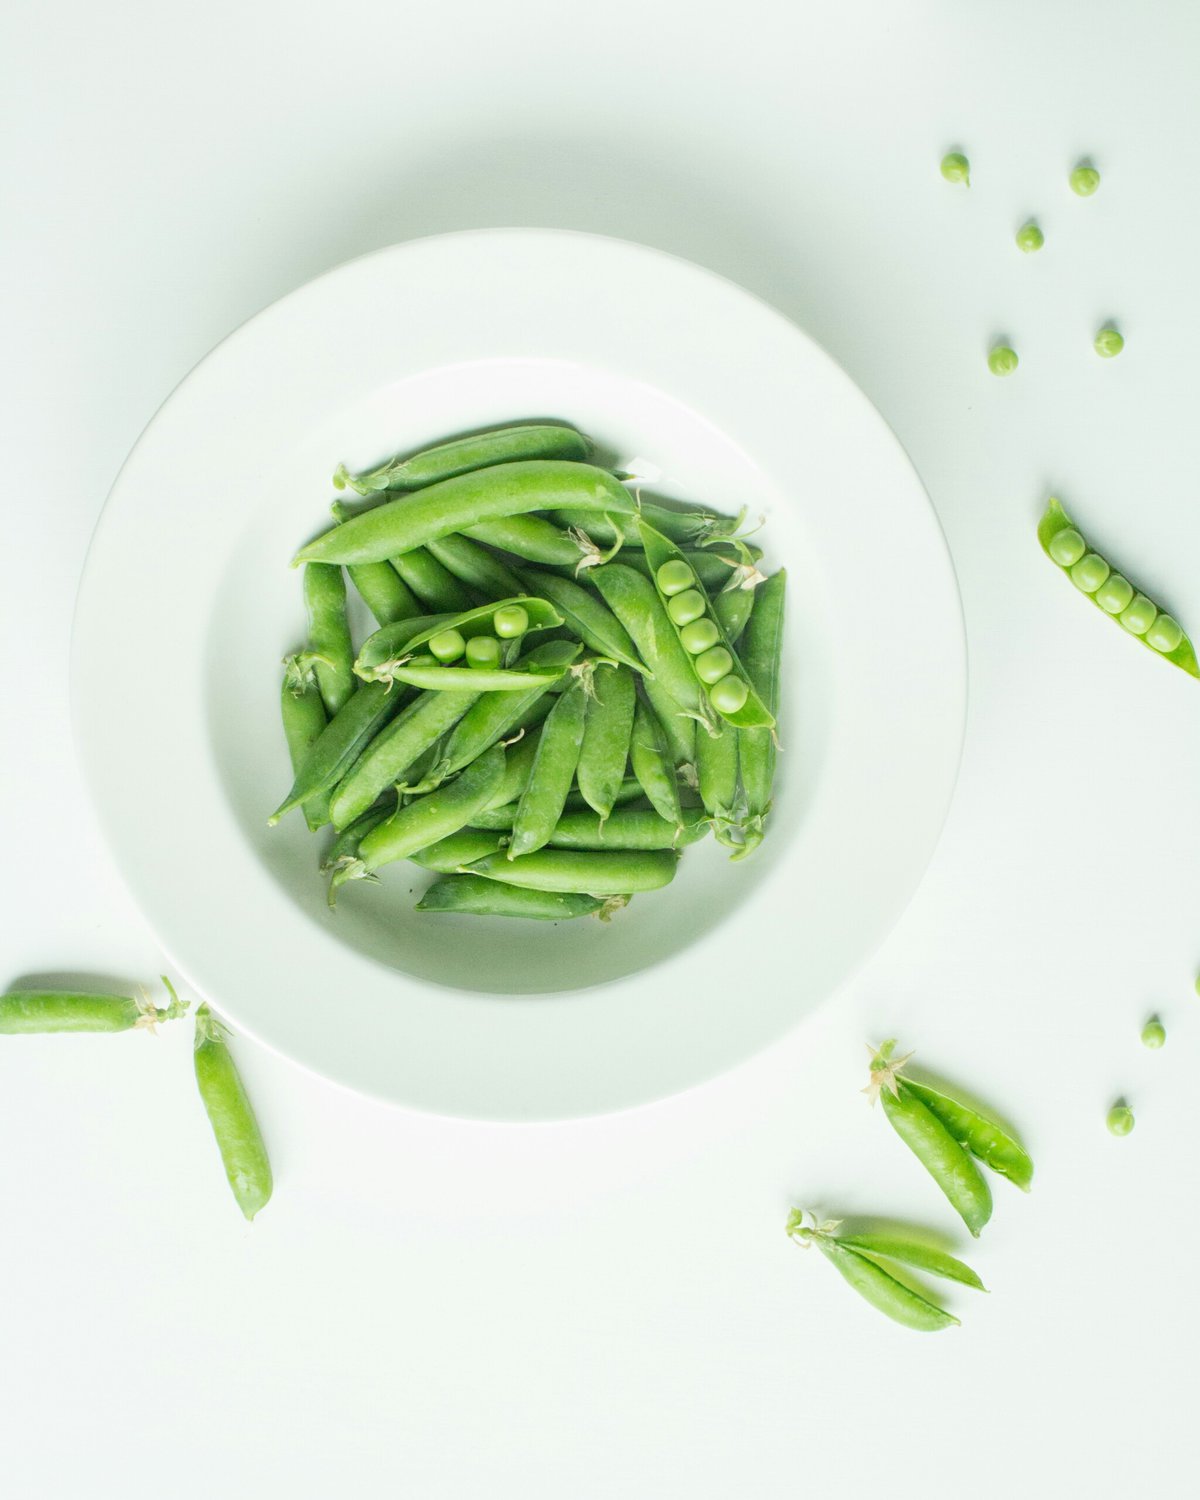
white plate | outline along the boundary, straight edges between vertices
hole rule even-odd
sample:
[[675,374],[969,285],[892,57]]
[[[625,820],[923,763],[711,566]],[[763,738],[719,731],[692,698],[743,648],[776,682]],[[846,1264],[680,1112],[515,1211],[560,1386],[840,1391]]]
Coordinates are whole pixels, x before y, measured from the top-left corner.
[[[124,466],[101,517],[80,589],[74,638],[73,695],[81,758],[116,861],[178,970],[237,1027],[315,1071],[367,1095],[469,1118],[542,1119],[601,1112],[667,1095],[734,1065],[793,1026],[879,943],[914,891],[944,822],[961,753],[966,662],[959,602],[943,539],[917,476],[884,422],[838,367],[787,320],[740,289],[693,265],[621,241],[557,232],[512,230],[449,235],[398,246],[338,268],[267,309],[209,354],[160,409]],[[344,892],[337,915],[327,912],[314,841],[297,813],[271,831],[265,819],[291,778],[278,720],[279,658],[304,638],[299,575],[286,566],[297,545],[325,525],[334,463],[358,466],[459,430],[540,414],[574,421],[617,460],[646,456],[664,469],[663,491],[763,516],[768,563],[790,569],[781,772],[771,836],[753,860],[732,865],[711,842],[688,851],[672,887],[638,899],[614,921],[551,925],[418,915],[411,905],[428,876],[408,864]]]

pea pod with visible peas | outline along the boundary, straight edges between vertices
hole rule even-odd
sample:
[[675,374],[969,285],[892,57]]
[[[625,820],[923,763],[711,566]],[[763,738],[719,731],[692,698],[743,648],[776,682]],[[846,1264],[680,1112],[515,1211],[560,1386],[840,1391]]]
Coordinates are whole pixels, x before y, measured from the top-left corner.
[[548,921],[568,920],[593,914],[606,918],[616,906],[626,904],[622,898],[606,898],[580,893],[545,891],[504,884],[469,874],[452,874],[434,882],[416,905],[416,910],[423,912],[521,918]]
[[160,976],[169,998],[166,1007],[154,1007],[144,994],[137,998],[117,994],[54,990],[16,990],[0,996],[0,1035],[59,1033],[115,1033],[138,1029],[153,1031],[159,1023],[177,1019],[187,1012],[188,1002],[180,1000],[168,977]]
[[585,463],[535,460],[507,463],[458,475],[366,512],[314,539],[299,552],[293,562],[357,563],[392,559],[441,536],[465,531],[481,522],[558,506],[633,514],[634,502],[621,485],[607,472]]
[[396,670],[404,665],[420,647],[428,647],[435,638],[453,631],[458,633],[464,641],[495,634],[496,618],[511,610],[522,610],[526,633],[561,626],[563,618],[554,606],[542,599],[514,595],[457,613],[436,615],[398,623],[378,630],[365,641],[354,664],[355,673],[366,681],[389,681]]
[[[285,658],[281,698],[281,716],[294,777],[299,774],[306,757],[329,720],[317,682],[311,653],[302,653]],[[316,830],[329,821],[327,798],[315,798],[304,807],[304,814],[310,830]]]
[[196,1011],[194,1061],[197,1085],[217,1143],[229,1184],[244,1216],[251,1221],[271,1198],[273,1183],[271,1167],[258,1123],[227,1044],[227,1030],[204,1003]]
[[544,848],[511,861],[503,854],[490,855],[469,865],[464,872],[509,884],[550,892],[575,892],[604,897],[613,897],[661,888],[674,878],[678,859],[673,851],[643,851],[599,852]]
[[330,716],[335,715],[352,695],[356,686],[353,673],[354,654],[346,618],[346,589],[341,567],[310,563],[304,570],[304,594],[308,620],[309,646],[321,695]]
[[562,695],[549,714],[542,728],[528,781],[518,801],[507,857],[511,860],[539,849],[548,841],[562,812],[577,768],[583,735],[590,682],[580,675]]
[[1194,677],[1200,677],[1200,668],[1192,643],[1174,618],[1160,611],[1146,595],[1140,593],[1099,554],[1091,550],[1057,499],[1051,497],[1038,527],[1038,538],[1044,552],[1101,611],[1113,618],[1129,633],[1149,649]]
[[[681,554],[700,584],[712,594],[718,594],[725,590],[743,586],[748,582],[752,591],[755,585],[751,576],[757,574],[754,564],[762,557],[762,549],[739,541],[725,544],[735,550],[718,549],[717,544],[705,549],[681,549]],[[622,563],[634,568],[649,578],[652,571],[643,551],[633,547],[626,547],[621,554]]]
[[597,589],[630,636],[642,660],[649,666],[655,681],[678,706],[680,712],[708,722],[691,664],[652,581],[639,572],[620,563],[610,563],[588,571],[588,579]]
[[582,461],[590,457],[590,442],[576,430],[566,425],[522,423],[480,432],[432,446],[406,458],[395,457],[368,471],[351,476],[344,465],[339,465],[333,477],[334,487],[340,490],[348,486],[361,494],[381,491],[417,489],[471,471],[519,460],[556,458]]
[[603,821],[611,813],[623,781],[630,745],[636,701],[635,679],[627,666],[598,667],[593,676],[576,776],[581,796]]
[[[755,592],[753,609],[747,625],[741,650],[744,667],[750,681],[773,717],[779,708],[786,573],[783,569],[770,576]],[[776,729],[746,728],[738,730],[740,775],[745,805],[741,831],[743,847],[731,857],[740,859],[750,854],[762,841],[773,798],[773,787],[778,747]]]

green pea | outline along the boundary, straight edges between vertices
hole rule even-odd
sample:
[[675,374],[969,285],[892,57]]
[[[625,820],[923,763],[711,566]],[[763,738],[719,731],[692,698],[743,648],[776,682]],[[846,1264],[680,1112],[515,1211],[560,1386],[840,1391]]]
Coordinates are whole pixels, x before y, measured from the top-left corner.
[[1096,169],[1086,164],[1082,164],[1075,167],[1070,174],[1069,183],[1071,190],[1080,197],[1089,197],[1096,192],[1100,184],[1100,175]]
[[1125,341],[1118,330],[1110,326],[1106,326],[1098,331],[1095,337],[1093,346],[1096,353],[1103,358],[1110,358],[1115,357],[1123,351]]
[[1152,1050],[1157,1050],[1164,1045],[1166,1038],[1165,1028],[1156,1015],[1150,1018],[1145,1024],[1141,1033],[1141,1040],[1144,1046]]
[[946,181],[955,184],[970,186],[969,167],[969,160],[964,154],[957,152],[951,152],[944,156],[940,164],[941,174]]
[[1132,585],[1121,574],[1112,573],[1095,593],[1095,601],[1110,615],[1119,615],[1128,605],[1132,599],[1134,592]]
[[656,579],[659,588],[663,594],[669,597],[680,593],[692,587],[695,581],[695,576],[691,568],[685,562],[675,559],[665,563],[657,570]]
[[699,619],[706,613],[706,599],[702,592],[690,587],[687,591],[677,594],[670,598],[667,607],[670,617],[675,624],[681,627]]
[[743,707],[747,700],[749,693],[747,684],[736,676],[729,675],[722,678],[710,689],[709,696],[713,706],[718,712],[724,715],[736,713]]
[[696,660],[696,671],[701,680],[707,684],[715,684],[729,673],[733,665],[733,659],[729,651],[722,646],[715,646],[699,655]]
[[439,661],[445,663],[454,661],[462,657],[466,649],[466,643],[462,634],[456,629],[450,629],[433,636],[428,643],[429,652]]
[[680,640],[685,649],[690,655],[697,656],[715,646],[719,639],[719,630],[712,620],[705,617],[691,622],[680,631]]
[[1145,635],[1146,642],[1155,649],[1164,653],[1174,650],[1180,643],[1183,637],[1182,628],[1174,618],[1165,614],[1159,614]]
[[1112,1107],[1108,1113],[1106,1122],[1109,1132],[1115,1136],[1122,1137],[1127,1135],[1133,1130],[1135,1122],[1132,1110],[1124,1104],[1117,1104]]
[[1066,528],[1056,533],[1048,544],[1048,550],[1051,557],[1061,567],[1070,567],[1082,558],[1087,549],[1082,535],[1073,528]]
[[1143,594],[1138,593],[1118,617],[1121,624],[1128,632],[1138,636],[1146,636],[1157,615],[1157,610],[1152,601]]
[[1088,553],[1070,569],[1070,578],[1082,592],[1092,594],[1105,582],[1111,571],[1109,564],[1097,553]]
[[1024,253],[1032,253],[1041,249],[1045,242],[1043,233],[1038,225],[1034,221],[1029,221],[1017,232],[1016,239],[1017,247]]
[[1008,376],[1017,369],[1019,362],[1017,354],[1012,348],[1005,345],[997,345],[989,352],[987,361],[989,370],[996,376]]
[[496,611],[492,619],[493,630],[500,639],[513,639],[524,635],[529,627],[529,615],[523,606],[511,605]]
[[493,636],[478,636],[466,641],[466,657],[468,666],[475,668],[494,669],[501,667],[502,648],[499,640]]

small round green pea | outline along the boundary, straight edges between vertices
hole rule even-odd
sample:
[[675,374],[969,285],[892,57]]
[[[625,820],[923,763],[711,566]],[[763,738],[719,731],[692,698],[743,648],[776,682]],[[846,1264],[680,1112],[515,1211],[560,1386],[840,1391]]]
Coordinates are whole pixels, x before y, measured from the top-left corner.
[[1153,602],[1143,594],[1137,593],[1132,601],[1120,614],[1118,618],[1123,627],[1132,634],[1140,636],[1147,634],[1157,615],[1157,609]]
[[1048,543],[1049,556],[1060,566],[1069,567],[1079,561],[1087,550],[1085,542],[1081,534],[1073,528],[1068,527],[1056,533]]
[[736,676],[728,675],[716,682],[709,690],[709,696],[713,707],[721,714],[730,714],[738,712],[744,705],[749,695],[748,685]]
[[1143,1045],[1149,1049],[1156,1050],[1164,1045],[1166,1038],[1165,1028],[1157,1016],[1148,1019],[1141,1031],[1141,1040]]
[[1118,330],[1109,325],[1100,329],[1095,336],[1093,346],[1096,353],[1103,358],[1112,358],[1120,354],[1124,347],[1125,340]]
[[996,376],[1008,376],[1017,369],[1019,362],[1018,356],[1012,348],[1005,345],[997,345],[989,352],[987,360],[989,370]]
[[719,645],[707,650],[697,657],[695,664],[697,674],[705,684],[715,684],[729,673],[733,663],[733,658],[727,649]]
[[439,662],[448,663],[456,660],[464,654],[466,644],[462,635],[457,629],[450,629],[433,636],[428,643],[428,650]]
[[1133,597],[1134,591],[1132,585],[1122,575],[1114,573],[1107,579],[1095,593],[1096,602],[1109,614],[1118,615],[1127,607]]
[[1029,221],[1016,234],[1016,245],[1024,253],[1034,253],[1043,247],[1045,240],[1043,232],[1035,222]]
[[713,621],[705,617],[691,622],[680,631],[680,642],[689,654],[697,656],[716,645],[719,639],[719,630]]
[[1070,577],[1079,589],[1088,594],[1095,593],[1107,579],[1111,571],[1110,565],[1098,554],[1093,552],[1086,555],[1070,569]]
[[1069,183],[1071,190],[1080,197],[1087,197],[1093,195],[1097,190],[1100,184],[1100,174],[1096,169],[1088,165],[1081,164],[1075,167],[1070,174]]
[[529,626],[529,617],[527,612],[522,606],[513,605],[497,610],[492,618],[492,627],[496,636],[502,639],[512,639],[524,635]]
[[1128,1106],[1119,1104],[1113,1106],[1108,1113],[1106,1122],[1109,1132],[1115,1136],[1121,1137],[1129,1134],[1134,1127],[1134,1118],[1132,1110]]
[[1174,618],[1166,614],[1159,614],[1145,634],[1145,641],[1153,648],[1164,653],[1174,650],[1180,643],[1183,637],[1182,628]]
[[966,156],[958,152],[951,152],[944,156],[940,164],[941,174],[946,181],[955,184],[970,185],[969,162]]
[[670,617],[677,626],[684,626],[700,618],[705,614],[707,606],[705,596],[698,589],[690,588],[684,592],[679,593],[670,598],[667,606]]
[[500,641],[495,636],[476,636],[466,642],[466,656],[469,667],[491,669],[499,667],[501,663],[502,649]]
[[695,581],[695,574],[688,564],[679,559],[672,559],[662,564],[656,574],[657,585],[660,591],[668,597],[676,595],[692,587]]

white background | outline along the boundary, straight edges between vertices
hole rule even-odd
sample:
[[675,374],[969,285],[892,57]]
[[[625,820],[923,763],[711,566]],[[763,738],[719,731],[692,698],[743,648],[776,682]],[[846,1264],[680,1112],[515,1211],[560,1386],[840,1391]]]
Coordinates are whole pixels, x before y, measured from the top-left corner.
[[[1197,1319],[1194,1061],[1199,1049],[1199,689],[1101,621],[1039,555],[1032,527],[1053,488],[1144,586],[1200,629],[1195,158],[1200,18],[1188,4],[795,4],[615,0],[598,10],[521,0],[505,4],[63,3],[9,4],[0,23],[3,226],[4,724],[3,980],[53,973],[145,978],[159,971],[157,946],[119,886],[83,798],[70,741],[66,665],[72,602],[90,531],[120,461],[161,399],[218,338],[261,306],[343,259],[402,238],[471,225],[524,224],[603,230],[683,254],[738,280],[794,317],[841,361],[895,427],[928,485],[960,573],[971,655],[970,723],[957,801],[934,863],[903,923],[850,987],[771,1053],[690,1095],[617,1117],[550,1127],[491,1127],[424,1118],[358,1101],[245,1044],[239,1054],[277,1166],[275,1201],[248,1227],[228,1195],[190,1078],[190,1026],[149,1038],[20,1039],[0,1047],[0,1196],[4,1225],[2,1484],[13,1497],[304,1496],[739,1497],[781,1493],[1184,1496],[1190,1488]],[[887,1323],[781,1233],[788,1205],[889,1214],[955,1231],[948,1207],[860,1094],[867,1038],[893,1032],[1018,1120],[1039,1166],[1029,1199],[998,1181],[994,1221],[969,1253],[993,1294],[952,1298],[964,1327],[927,1339]],[[1090,151],[1105,180],[1086,203],[1066,191],[1068,167]],[[1003,331],[1023,357],[1014,379],[990,378],[983,355]],[[942,184],[936,162],[960,143],[973,161],[970,193]],[[1111,1140],[1102,1118],[1123,1090],[1138,1111],[1134,1136]],[[1129,340],[1119,361],[1098,361],[1090,338],[1112,316]],[[1011,235],[1029,213],[1040,216],[1047,248],[1022,258]],[[1170,1033],[1165,1052],[1143,1052],[1137,1031],[1156,1008]]]

